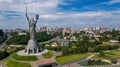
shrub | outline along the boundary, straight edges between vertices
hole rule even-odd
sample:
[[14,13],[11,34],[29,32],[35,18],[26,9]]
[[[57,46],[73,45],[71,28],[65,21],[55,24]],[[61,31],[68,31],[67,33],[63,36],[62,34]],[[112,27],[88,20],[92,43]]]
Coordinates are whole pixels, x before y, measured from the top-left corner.
[[117,60],[111,59],[111,63],[116,64],[117,62]]
[[100,56],[104,56],[106,54],[102,51],[100,51],[99,54]]
[[6,51],[0,51],[0,60],[1,60],[9,56],[9,53]]

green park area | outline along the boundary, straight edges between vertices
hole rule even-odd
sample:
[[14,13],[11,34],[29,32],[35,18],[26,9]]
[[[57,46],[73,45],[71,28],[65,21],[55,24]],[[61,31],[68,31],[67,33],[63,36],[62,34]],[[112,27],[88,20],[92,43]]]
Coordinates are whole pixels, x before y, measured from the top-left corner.
[[115,60],[120,59],[120,50],[112,50],[114,51],[109,51],[105,52],[101,55],[102,54],[98,54],[93,57],[93,59],[108,59],[109,60],[114,59]]
[[51,58],[53,56],[53,52],[51,51],[46,52],[48,53],[43,54],[43,57],[46,58]]
[[89,66],[102,65],[107,65],[111,63],[104,62],[100,60],[87,60],[89,61],[80,62],[79,64],[83,66]]
[[7,66],[8,67],[30,67],[32,66],[28,63],[26,63],[14,61],[9,58],[7,58],[5,62],[5,63]]
[[17,60],[24,61],[35,61],[39,59],[35,56],[23,56],[17,55],[15,52],[15,55],[14,53],[12,57]]
[[77,54],[64,56],[57,57],[55,58],[56,60],[59,64],[63,64],[69,62],[81,59],[88,57],[90,54],[86,53],[84,54]]

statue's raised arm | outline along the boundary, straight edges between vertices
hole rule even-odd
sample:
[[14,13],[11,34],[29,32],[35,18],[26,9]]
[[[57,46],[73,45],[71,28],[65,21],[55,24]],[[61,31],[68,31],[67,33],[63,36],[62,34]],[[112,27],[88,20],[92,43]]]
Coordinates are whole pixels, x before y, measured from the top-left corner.
[[36,13],[36,23],[38,21],[39,17],[38,13],[37,15]]
[[29,18],[27,14],[27,6],[26,8],[26,14],[25,15],[28,21],[29,21]]

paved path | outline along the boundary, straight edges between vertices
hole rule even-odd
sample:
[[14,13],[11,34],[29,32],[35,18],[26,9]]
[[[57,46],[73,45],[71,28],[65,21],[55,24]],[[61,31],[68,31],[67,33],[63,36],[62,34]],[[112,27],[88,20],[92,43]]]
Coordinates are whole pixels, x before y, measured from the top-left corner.
[[4,41],[0,46],[0,50],[1,50],[5,47],[6,43]]
[[48,50],[46,49],[41,52],[39,53],[29,53],[31,54],[25,53],[25,50],[18,51],[17,54],[21,56],[41,56],[43,54],[48,52]]
[[7,40],[6,40],[1,44],[0,45],[0,50],[3,50],[4,46],[5,48],[6,42],[11,38],[9,37],[8,36]]
[[5,63],[4,65],[4,60],[1,60],[0,63],[0,67],[6,67]]
[[89,56],[82,61],[85,61],[92,58],[92,57],[96,55],[97,54],[93,54]]
[[101,60],[105,62],[111,63],[111,61],[110,60],[102,59]]

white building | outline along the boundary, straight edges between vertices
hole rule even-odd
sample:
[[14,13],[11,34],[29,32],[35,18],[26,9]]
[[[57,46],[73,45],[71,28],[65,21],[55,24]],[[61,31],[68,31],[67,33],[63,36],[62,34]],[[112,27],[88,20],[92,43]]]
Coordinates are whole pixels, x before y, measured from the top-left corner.
[[108,42],[114,43],[118,43],[120,41],[115,40],[111,40]]

